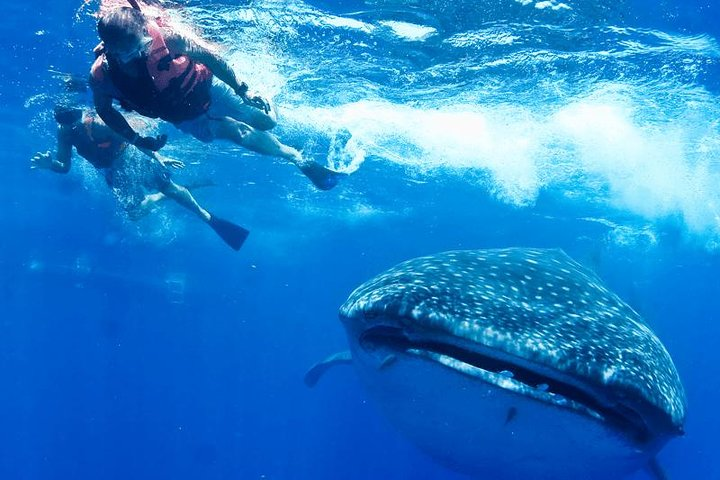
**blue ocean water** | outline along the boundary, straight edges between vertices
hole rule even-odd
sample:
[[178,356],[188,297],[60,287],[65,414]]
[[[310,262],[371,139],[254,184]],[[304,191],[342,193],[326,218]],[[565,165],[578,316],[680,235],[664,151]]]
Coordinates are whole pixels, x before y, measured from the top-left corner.
[[179,2],[175,14],[219,45],[241,77],[276,103],[282,115],[277,135],[323,162],[335,134],[345,130],[353,134],[344,151],[328,160],[353,175],[331,192],[317,192],[294,167],[225,144],[203,145],[162,124],[156,129],[171,136],[165,154],[186,160],[187,168],[174,176],[181,183],[214,182],[195,192],[202,205],[251,229],[251,237],[239,253],[228,249],[204,226],[172,204],[135,223],[124,216],[98,175],[78,158],[66,177],[28,168],[31,155],[54,147],[54,126],[49,111],[61,88],[60,75],[87,73],[96,39],[92,15],[97,4],[65,1],[3,3],[4,48],[0,55],[0,120],[5,130],[0,253],[0,479],[361,479],[380,478],[463,479],[417,451],[387,424],[350,369],[332,371],[313,391],[301,382],[306,369],[327,354],[347,348],[336,310],[356,285],[402,260],[443,250],[516,246],[559,247],[590,268],[645,317],[673,355],[690,401],[686,436],[670,443],[658,456],[671,479],[720,479],[715,450],[720,423],[719,355],[720,177],[720,6],[710,0],[619,1],[611,3],[549,0],[315,1]]

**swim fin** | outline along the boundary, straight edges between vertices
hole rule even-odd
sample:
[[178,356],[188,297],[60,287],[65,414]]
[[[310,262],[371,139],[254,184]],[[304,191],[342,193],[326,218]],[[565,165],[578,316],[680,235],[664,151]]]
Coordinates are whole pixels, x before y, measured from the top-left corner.
[[334,171],[315,162],[310,162],[299,167],[305,176],[320,190],[329,190],[336,186],[340,179],[349,175],[345,173]]
[[212,215],[208,223],[211,228],[232,248],[235,250],[239,250],[249,234],[248,230],[240,226]]

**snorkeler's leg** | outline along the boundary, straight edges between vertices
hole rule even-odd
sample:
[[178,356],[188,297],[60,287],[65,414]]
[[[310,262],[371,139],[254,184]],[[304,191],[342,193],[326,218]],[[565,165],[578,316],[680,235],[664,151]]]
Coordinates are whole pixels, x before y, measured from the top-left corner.
[[165,194],[161,192],[156,192],[158,193],[149,194],[145,196],[141,203],[141,207],[149,207],[162,200],[168,198]]
[[293,148],[283,144],[273,135],[265,131],[256,129],[245,123],[229,117],[225,117],[220,119],[215,119],[212,124],[214,137],[229,140],[248,149],[261,154],[283,158],[299,166],[303,163],[303,158],[299,151]]
[[[133,204],[125,205],[125,210],[130,220],[138,220],[150,213],[154,206],[159,202],[167,198],[167,196],[160,192],[145,195],[141,201]],[[115,192],[119,199],[123,198],[116,190]]]
[[188,189],[171,181],[164,186],[164,187],[160,195],[163,194],[172,199],[185,208],[196,214],[198,216],[202,218],[205,222],[209,222],[211,217],[210,213],[199,205]]
[[333,171],[311,160],[304,159],[298,150],[283,144],[273,134],[255,129],[248,125],[228,117],[223,119],[215,122],[215,137],[230,140],[251,150],[263,154],[283,158],[295,164],[312,183],[319,189],[328,190],[334,187],[340,179],[348,175]]
[[238,250],[242,245],[249,234],[248,230],[240,226],[211,214],[199,205],[188,189],[171,181],[163,188],[163,193],[174,200],[179,204],[196,214],[204,221],[233,249]]
[[227,85],[214,78],[211,93],[212,100],[210,108],[212,117],[221,117],[226,116],[249,125],[256,129],[264,131],[274,128],[277,124],[277,114],[276,110],[268,100],[253,94],[248,94],[245,100],[233,92]]

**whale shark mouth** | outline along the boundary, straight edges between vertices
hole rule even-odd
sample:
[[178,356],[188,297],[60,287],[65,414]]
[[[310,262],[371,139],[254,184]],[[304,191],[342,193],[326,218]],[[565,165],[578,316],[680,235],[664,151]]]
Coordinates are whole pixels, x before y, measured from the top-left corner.
[[556,371],[550,367],[535,365],[487,347],[482,348],[468,344],[461,339],[434,338],[411,334],[399,327],[378,325],[365,330],[358,339],[361,347],[370,352],[379,348],[386,348],[393,351],[428,359],[464,374],[494,385],[557,407],[569,409],[603,422],[639,445],[650,442],[654,438],[643,416],[637,411],[606,394],[600,389]]

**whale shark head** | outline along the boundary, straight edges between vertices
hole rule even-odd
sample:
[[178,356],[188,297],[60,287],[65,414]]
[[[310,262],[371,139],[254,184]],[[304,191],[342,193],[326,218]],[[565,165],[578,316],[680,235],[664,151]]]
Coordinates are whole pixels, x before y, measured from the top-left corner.
[[356,288],[339,311],[346,328],[354,362],[364,382],[391,420],[423,449],[453,468],[494,478],[618,478],[648,463],[669,438],[682,434],[686,407],[683,388],[668,352],[640,316],[601,283],[598,278],[559,250],[513,249],[454,251],[405,261]]

